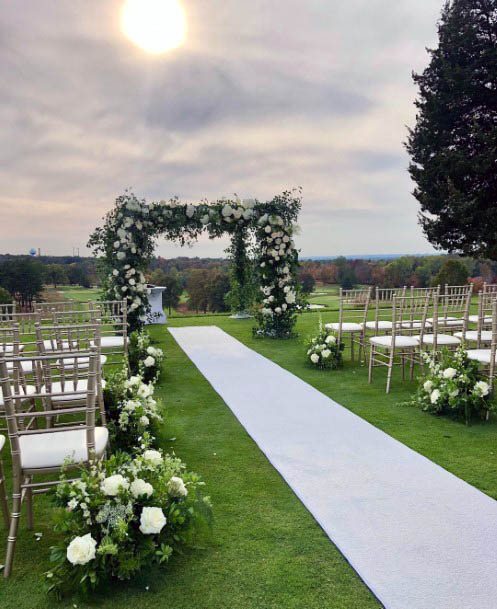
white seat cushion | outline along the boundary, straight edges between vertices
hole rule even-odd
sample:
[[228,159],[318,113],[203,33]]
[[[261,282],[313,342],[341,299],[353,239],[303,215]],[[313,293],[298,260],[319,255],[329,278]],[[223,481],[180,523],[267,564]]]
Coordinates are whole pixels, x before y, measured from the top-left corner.
[[[342,332],[358,332],[362,331],[362,324],[350,322],[343,322],[341,325]],[[336,331],[338,332],[340,328],[340,323],[328,323],[325,327],[330,330]]]
[[[28,398],[36,393],[36,388],[35,386],[27,385],[25,388],[21,386],[19,389],[23,396],[24,397]],[[0,407],[4,407],[3,393],[0,387]],[[14,388],[10,389],[14,395]]]
[[[43,343],[45,351],[59,351],[59,348],[56,341],[47,339],[43,341]],[[77,343],[74,341],[71,348],[69,345],[69,341],[62,341],[62,349],[68,349],[72,348],[73,349],[77,348]]]
[[[29,374],[33,372],[33,365],[32,360],[28,359],[25,360],[27,361],[20,361],[21,367],[23,371],[25,374]],[[13,372],[14,368],[14,362],[8,360],[7,365],[7,370],[11,373]]]
[[[448,316],[446,317],[442,317],[438,318],[438,322],[440,323],[446,321],[452,321],[457,319],[456,317]],[[434,321],[434,318],[427,318],[426,322],[427,321],[431,323],[435,322]]]
[[[467,351],[468,357],[469,359],[477,361],[481,363],[488,364],[490,363],[491,355],[491,349],[473,349]],[[496,359],[497,362],[497,356]]]
[[[87,462],[88,456],[85,429],[19,436],[19,441],[22,467],[28,469],[48,468],[62,466],[67,458],[77,463]],[[95,427],[95,449],[98,457],[103,456],[108,440],[108,430],[103,427]]]
[[391,330],[394,324],[390,321],[385,321],[387,320],[381,321],[379,320],[377,323],[373,321],[368,321],[365,325],[367,329],[377,330]]
[[456,319],[452,320],[439,320],[438,322],[438,326],[441,327],[462,327],[464,323],[465,322],[461,319]]
[[[478,323],[479,319],[479,316],[477,315],[470,315],[468,318],[469,321],[473,323]],[[492,316],[485,316],[484,319],[484,323],[492,323]]]
[[[124,348],[124,336],[101,336],[100,342],[101,348]],[[92,342],[92,347],[95,344]]]
[[[75,358],[68,357],[64,357],[56,361],[59,366],[62,359],[63,361],[64,370],[73,370],[77,364],[77,369],[81,369],[81,370],[89,368],[89,357],[80,357],[75,360]],[[108,358],[104,355],[100,355],[100,360],[101,366],[105,364]]]
[[[418,346],[419,342],[419,337],[413,336],[405,336],[401,335],[395,337],[395,348],[407,348],[414,347]],[[376,336],[370,338],[370,343],[374,345],[390,349],[392,348],[392,336]]]
[[0,453],[5,443],[5,436],[4,436],[0,434]]
[[[87,390],[88,383],[88,379],[84,378],[80,378],[75,381],[71,378],[67,378],[63,387],[61,382],[58,381],[51,384],[51,393],[65,393],[62,395],[52,397],[53,402],[65,402],[85,400],[87,396],[74,392],[83,392]],[[102,388],[105,388],[105,380],[102,380]]]
[[[414,329],[418,329],[422,327],[423,325],[422,320],[414,320],[410,321],[406,321],[401,323],[401,327],[403,328]],[[431,324],[427,319],[424,326],[428,328],[431,327]]]
[[[460,344],[460,339],[455,336],[444,334],[437,334],[437,345],[456,345]],[[422,339],[423,344],[434,345],[434,334],[424,334]]]
[[[0,352],[2,352],[6,354],[9,353],[13,353],[14,349],[14,345],[7,343],[5,344],[0,344]],[[18,346],[19,348],[19,352],[21,352],[25,349],[23,344],[19,344]]]
[[[466,332],[465,339],[470,342],[478,342],[478,331],[471,330]],[[491,343],[492,339],[492,331],[488,330],[483,330],[485,331],[481,331],[481,335],[480,338],[481,342]],[[457,332],[453,335],[461,339],[463,336],[463,332]]]

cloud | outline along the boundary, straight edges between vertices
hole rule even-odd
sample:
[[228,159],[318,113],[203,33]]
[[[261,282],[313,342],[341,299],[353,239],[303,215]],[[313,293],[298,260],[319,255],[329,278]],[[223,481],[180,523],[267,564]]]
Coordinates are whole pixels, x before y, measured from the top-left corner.
[[[0,107],[0,249],[23,252],[34,246],[51,253],[68,253],[75,246],[84,247],[89,233],[122,190],[131,185],[139,196],[155,199],[177,195],[192,201],[235,193],[265,199],[286,188],[300,184],[305,192],[299,243],[304,255],[380,251],[428,251],[416,221],[417,208],[406,168],[408,160],[402,144],[414,115],[411,69],[421,70],[427,59],[424,47],[434,44],[440,0],[414,3],[410,0],[389,1],[287,0],[185,0],[189,32],[186,47],[161,57],[147,56],[122,37],[118,25],[119,2],[91,0],[57,3],[46,0],[20,0],[5,5],[0,16],[2,103]],[[202,240],[191,254],[220,254],[226,243]],[[177,250],[161,241],[159,252],[177,254]]]

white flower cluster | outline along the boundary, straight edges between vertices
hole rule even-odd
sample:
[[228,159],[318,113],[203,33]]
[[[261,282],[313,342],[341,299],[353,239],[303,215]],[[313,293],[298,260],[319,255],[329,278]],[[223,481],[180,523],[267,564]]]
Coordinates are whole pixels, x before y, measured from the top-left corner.
[[142,430],[146,430],[152,421],[160,421],[162,418],[159,412],[157,402],[153,397],[154,387],[152,383],[144,383],[140,376],[132,376],[124,382],[124,386],[127,391],[128,398],[120,405],[120,411],[118,423],[121,430],[126,431],[131,424],[138,425]]
[[[165,479],[163,489],[156,488],[140,476],[148,477],[147,472],[152,472],[163,465],[164,457],[160,451],[147,450],[130,463],[122,467],[120,472],[106,475],[102,469],[92,466],[92,476],[100,483],[93,491],[93,497],[89,495],[86,483],[78,480],[69,483],[71,489],[67,509],[71,511],[78,509],[85,511],[85,505],[93,499],[99,507],[94,522],[101,526],[104,539],[113,529],[134,518],[137,503],[141,507],[139,514],[139,531],[144,535],[159,535],[168,522],[161,506],[147,504],[157,502],[153,497],[163,495],[163,491],[174,500],[184,499],[188,494],[188,487],[179,475],[172,475],[169,480]],[[84,565],[95,559],[98,549],[98,542],[88,533],[73,538],[68,545],[66,551],[67,560],[74,565]],[[96,498],[99,492],[105,500]],[[162,480],[160,476],[155,480]]]
[[337,345],[337,339],[333,334],[321,335],[312,340],[307,351],[307,356],[311,364],[317,367],[328,367],[327,364],[332,362],[330,360],[335,353]]

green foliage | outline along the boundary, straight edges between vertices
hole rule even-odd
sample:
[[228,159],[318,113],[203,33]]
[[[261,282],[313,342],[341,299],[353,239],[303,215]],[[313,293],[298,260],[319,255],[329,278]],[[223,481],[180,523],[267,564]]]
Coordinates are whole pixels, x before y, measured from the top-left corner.
[[445,4],[438,27],[439,46],[429,52],[431,57],[429,65],[422,74],[414,74],[414,80],[419,88],[419,96],[415,103],[418,111],[416,125],[409,133],[407,147],[412,159],[409,170],[416,185],[414,194],[421,206],[421,224],[428,238],[435,246],[454,252],[497,259],[497,175],[495,171],[497,160],[497,46],[496,41],[497,3],[493,0],[454,0]]
[[183,290],[183,286],[180,274],[178,273],[177,269],[174,268],[167,272],[160,268],[156,268],[150,275],[150,282],[155,285],[165,287],[166,289],[162,296],[163,306],[167,308],[170,315],[172,310],[178,306]]
[[24,309],[30,309],[33,301],[40,297],[43,287],[43,265],[38,261],[28,257],[11,258],[0,265],[0,285],[5,289],[12,294],[17,303]]
[[11,304],[13,301],[12,295],[5,288],[1,287],[0,288],[0,305],[7,304]]
[[66,284],[68,281],[68,274],[65,265],[59,264],[47,264],[49,265],[44,265],[43,270],[44,279],[45,283],[49,284],[53,284],[54,288],[61,284]]
[[302,271],[299,274],[300,285],[302,293],[307,295],[311,294],[314,290],[316,283],[314,277],[311,273],[300,270]]
[[492,407],[489,383],[484,381],[479,369],[478,362],[469,359],[465,350],[461,347],[454,353],[445,349],[439,357],[424,353],[424,361],[429,370],[421,380],[419,389],[413,401],[425,411],[438,415],[446,415],[450,417],[463,420],[468,424],[473,419],[485,419]]

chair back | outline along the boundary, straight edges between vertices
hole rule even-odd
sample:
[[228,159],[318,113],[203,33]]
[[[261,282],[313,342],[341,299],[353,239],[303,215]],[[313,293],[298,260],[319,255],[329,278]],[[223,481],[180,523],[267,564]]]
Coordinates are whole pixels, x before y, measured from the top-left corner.
[[342,330],[343,323],[365,324],[367,318],[371,297],[372,287],[360,288],[347,290],[340,288],[339,297],[338,341],[341,342]]
[[392,307],[392,334],[393,338],[392,343],[395,347],[395,337],[406,335],[410,336],[419,334],[421,341],[427,327],[427,321],[428,309],[431,298],[430,292],[426,291],[420,295],[412,296],[394,296]]
[[387,322],[390,330],[390,325],[392,321],[392,312],[393,296],[402,297],[406,295],[407,287],[404,286],[400,288],[382,288],[376,287],[374,293],[373,308],[374,306],[374,333],[377,334],[382,330],[382,322]]
[[101,323],[101,336],[102,348],[105,349],[107,340],[117,337],[121,338],[123,342],[123,346],[117,347],[111,347],[112,350],[105,352],[111,355],[127,355],[128,349],[128,321],[127,317],[128,313],[126,300],[116,300],[114,301],[108,300],[106,301],[98,301],[92,302],[90,306],[93,315],[95,319],[99,319]]

